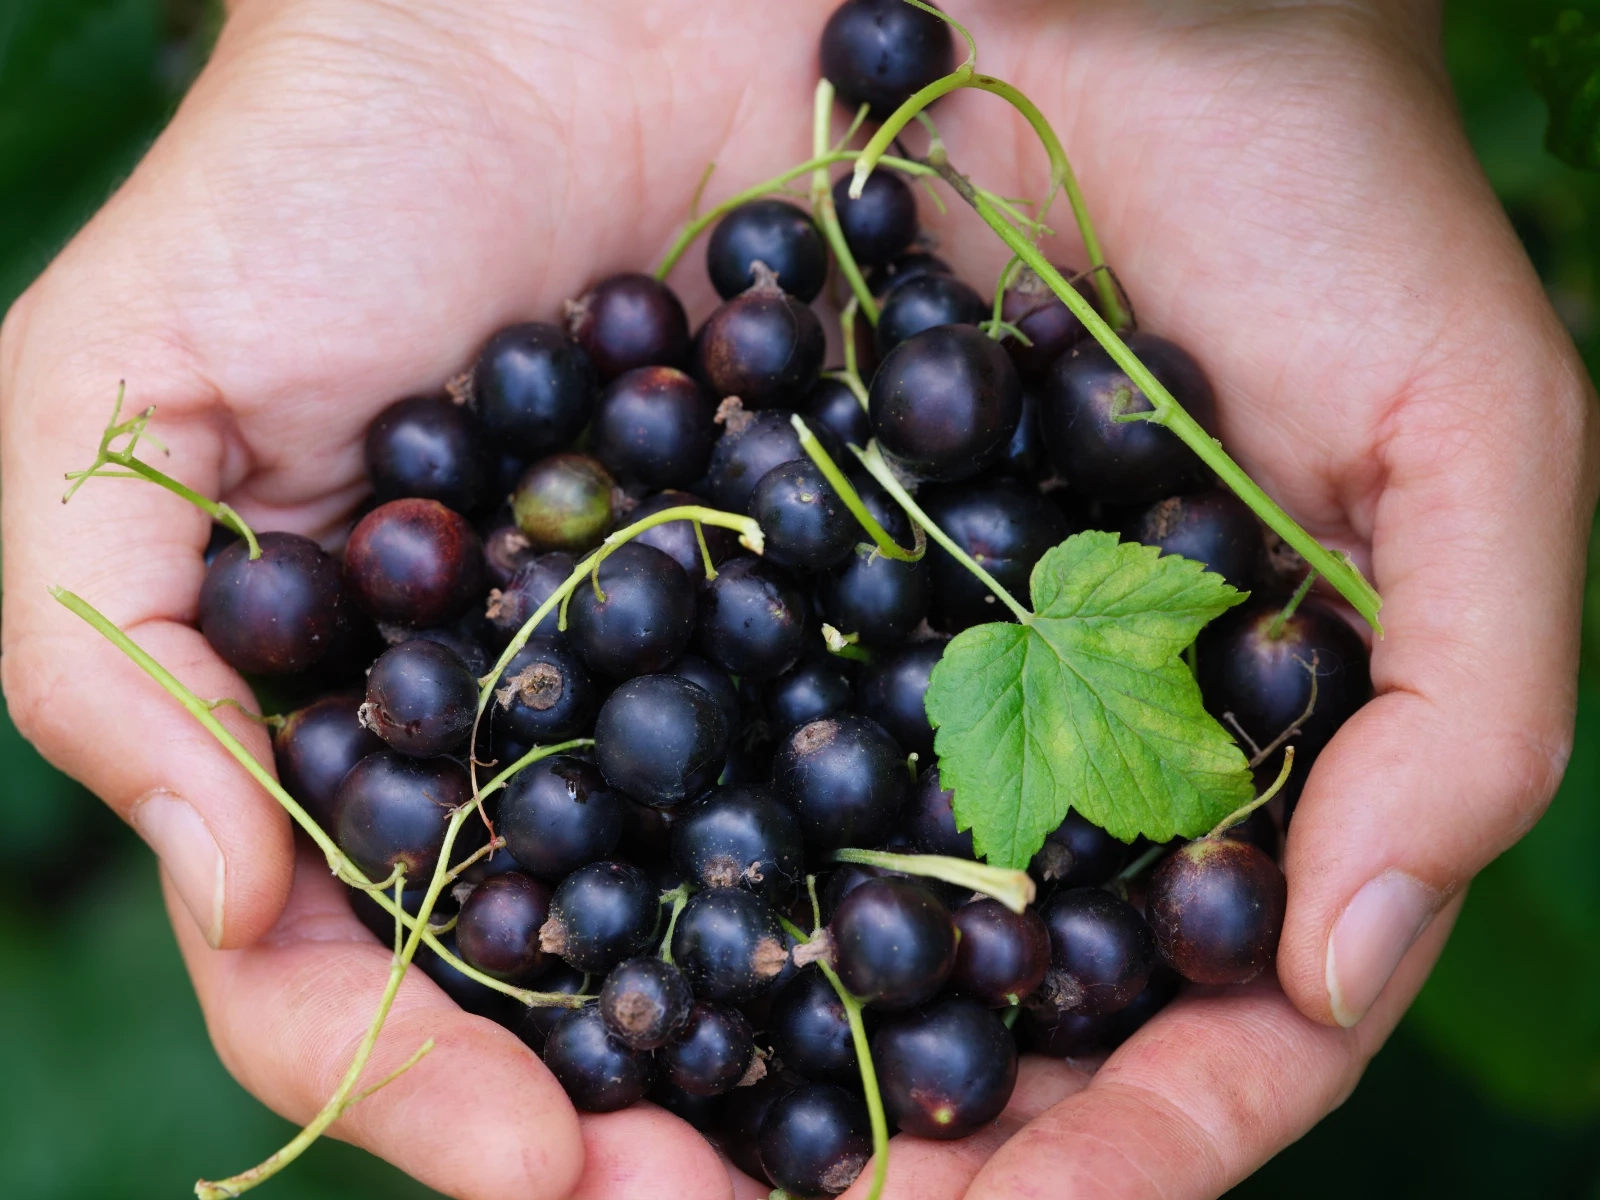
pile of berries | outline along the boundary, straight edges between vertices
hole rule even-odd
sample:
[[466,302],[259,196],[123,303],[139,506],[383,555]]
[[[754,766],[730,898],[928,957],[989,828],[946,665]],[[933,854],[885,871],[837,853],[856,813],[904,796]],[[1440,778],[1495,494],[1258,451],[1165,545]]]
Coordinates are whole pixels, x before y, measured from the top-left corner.
[[[811,305],[828,286],[833,255],[812,214],[782,198],[760,198],[727,210],[710,234],[705,265],[722,302],[694,332],[677,296],[650,274],[613,275],[567,305],[563,321],[503,328],[446,392],[398,400],[371,422],[364,448],[373,497],[337,558],[299,535],[262,533],[258,553],[219,524],[199,602],[201,629],[218,654],[267,689],[298,697],[273,735],[280,781],[371,881],[398,881],[401,905],[416,912],[444,854],[446,826],[489,777],[515,764],[456,839],[436,916],[443,946],[482,979],[423,947],[416,963],[467,1010],[506,1024],[540,1055],[580,1109],[603,1112],[651,1098],[709,1133],[741,1168],[799,1198],[842,1192],[873,1153],[870,1108],[880,1102],[890,1127],[931,1138],[961,1138],[997,1118],[1016,1082],[1018,1050],[1077,1057],[1109,1052],[1190,982],[1243,983],[1271,965],[1285,906],[1279,839],[1305,768],[1370,691],[1366,647],[1335,610],[1310,597],[1252,512],[1161,424],[1117,419],[1149,403],[1061,300],[1025,269],[992,302],[937,258],[904,176],[879,168],[855,199],[841,177],[830,198],[846,243],[881,307],[875,329],[850,348],[860,371],[825,371],[825,328]],[[1025,595],[1034,563],[1073,532],[1101,528],[1197,561],[1257,597],[1206,629],[1196,653],[1205,702],[1275,776],[1286,733],[1299,758],[1288,795],[1225,833],[1180,845],[1126,845],[1072,812],[1033,859],[1034,902],[1011,905],[948,882],[920,856],[975,859],[942,782],[922,697],[951,635],[1008,616],[987,585],[919,529],[851,452],[874,440],[934,524],[1006,589]],[[847,0],[826,27],[820,58],[839,97],[879,119],[954,64],[949,26],[898,0]],[[1158,335],[1128,330],[1123,339],[1202,426],[1214,417],[1211,385],[1191,354]],[[835,463],[901,555],[883,554],[822,466]],[[483,980],[588,1000],[581,1007],[525,1006]],[[354,909],[387,944],[396,923],[366,890],[351,889]],[[703,518],[711,509],[754,519],[756,539]],[[869,1050],[877,1086],[863,1091],[861,1051]],[[851,849],[907,856],[851,862]]]

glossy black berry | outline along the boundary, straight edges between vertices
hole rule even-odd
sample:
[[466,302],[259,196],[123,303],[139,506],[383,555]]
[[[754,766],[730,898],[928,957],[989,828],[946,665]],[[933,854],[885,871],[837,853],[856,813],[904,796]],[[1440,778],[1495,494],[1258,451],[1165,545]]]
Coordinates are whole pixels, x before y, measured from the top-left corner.
[[1249,507],[1231,492],[1216,489],[1163,499],[1142,512],[1131,532],[1137,541],[1201,563],[1238,589],[1249,590],[1254,584],[1265,554],[1261,525]]
[[649,1053],[633,1050],[610,1034],[597,1007],[592,1006],[564,1014],[547,1034],[541,1057],[579,1111],[608,1112],[625,1108],[644,1098],[655,1076],[655,1066]]
[[583,865],[605,858],[617,845],[623,833],[623,802],[593,763],[568,755],[557,755],[531,763],[512,778],[500,798],[496,826],[513,858],[530,873],[548,880],[558,880]]
[[630,370],[651,365],[685,368],[688,364],[691,345],[687,317],[681,301],[669,287],[646,274],[626,273],[606,278],[566,306],[566,325],[569,335],[587,353],[604,383]]
[[857,716],[841,716],[813,722],[793,731],[781,744],[772,767],[775,786],[797,813],[808,845],[820,850],[875,846],[889,832],[907,794],[909,782],[903,751],[877,723]]
[[918,228],[916,198],[910,186],[902,176],[879,168],[866,180],[860,198],[850,198],[851,174],[842,175],[833,186],[832,195],[846,242],[857,263],[863,267],[884,266],[908,249],[916,236]]
[[765,556],[780,566],[802,573],[815,573],[837,566],[849,556],[865,533],[816,464],[808,458],[780,464],[762,477],[751,497],[747,511],[760,524],[765,540]]
[[948,482],[969,478],[1003,456],[1022,414],[1022,390],[1014,369],[1000,345],[970,325],[932,328],[901,343],[888,355],[873,378],[868,400],[873,431],[885,450],[920,479]]
[[484,430],[493,444],[529,460],[560,450],[572,442],[589,421],[598,387],[598,374],[588,355],[557,326],[538,322],[514,325],[500,330],[488,340],[472,370],[473,403]]
[[864,881],[841,901],[829,924],[837,955],[836,971],[850,993],[880,1009],[905,1009],[921,1003],[937,993],[954,968],[957,949],[956,927],[950,912],[930,890],[911,880],[883,878]]
[[[757,485],[767,472],[784,463],[807,459],[791,420],[793,413],[787,409],[771,409],[750,413],[741,408],[726,417],[724,431],[713,450],[707,474],[707,486],[711,497],[722,509],[745,513]],[[828,432],[812,426],[813,431],[836,462],[844,452]]]
[[437,642],[413,638],[394,647],[380,656],[370,671],[361,715],[363,722],[395,750],[414,757],[427,758],[454,750],[465,740],[475,721],[478,688],[475,675],[456,652]]
[[593,453],[622,483],[649,488],[689,486],[704,473],[718,431],[713,422],[716,406],[689,375],[672,367],[641,367],[621,375],[605,388],[596,411],[591,433]]
[[[570,1009],[548,1005],[525,1007],[518,1004],[520,1010],[508,1024],[521,1040],[537,1053],[542,1054],[549,1032]],[[586,975],[558,960],[546,960],[549,964],[538,980],[538,991],[576,996],[583,992]]]
[[806,966],[779,989],[772,1001],[765,1028],[775,1053],[786,1066],[812,1080],[853,1085],[858,1078],[857,1056],[844,1005],[827,979],[816,966]]
[[871,437],[871,429],[866,410],[850,387],[837,379],[825,377],[819,379],[799,405],[799,411],[813,431],[825,430],[830,433],[842,444],[851,444],[864,449]]
[[1146,900],[1150,924],[1163,957],[1185,978],[1202,984],[1242,984],[1254,978],[1273,963],[1284,919],[1287,893],[1285,877],[1279,867],[1257,847],[1231,838],[1195,840],[1167,857],[1152,876]]
[[688,808],[675,822],[671,834],[672,861],[684,878],[698,888],[741,887],[762,895],[777,904],[786,903],[796,895],[805,871],[801,830],[793,811],[782,803],[769,787],[758,786],[721,787]]
[[[1002,298],[1001,319],[1020,330],[1031,344],[1027,345],[1015,337],[1005,338],[1006,348],[1025,383],[1038,383],[1059,357],[1088,336],[1085,326],[1031,269],[1023,267],[1014,276]],[[1099,307],[1093,279],[1084,278],[1074,285],[1076,291],[1093,306]],[[1064,278],[1071,279],[1077,272],[1058,265],[1057,269]]]
[[1156,945],[1148,924],[1131,905],[1108,892],[1097,888],[1078,888],[1059,891],[1044,904],[1040,913],[1050,933],[1051,964],[1038,995],[1049,1012],[1091,1014],[1112,1012],[1127,1005],[1143,989],[1156,962]]
[[536,635],[511,659],[496,686],[492,703],[485,718],[497,734],[525,744],[558,742],[584,733],[597,708],[598,691],[586,667],[562,638],[546,635]]
[[774,736],[781,738],[802,725],[846,713],[851,707],[854,691],[850,676],[836,658],[817,656],[803,661],[768,685],[766,692],[766,710],[769,726]]
[[845,1191],[860,1173],[871,1155],[870,1123],[865,1105],[859,1098],[835,1084],[809,1083],[774,1100],[762,1122],[758,1141],[760,1161],[770,1181],[798,1200],[831,1196]]
[[680,677],[703,688],[715,699],[727,718],[730,736],[740,728],[743,708],[738,689],[725,671],[708,660],[693,654],[685,654],[664,673]]
[[577,969],[601,975],[620,962],[646,951],[652,943],[659,917],[659,893],[645,874],[632,865],[611,861],[600,861],[584,866],[567,876],[554,891],[550,917],[540,931],[540,946],[545,952],[557,955]]
[[859,705],[861,712],[886,730],[905,753],[917,753],[924,764],[933,762],[934,732],[926,714],[925,697],[932,670],[943,654],[948,639],[933,638],[907,643],[880,654],[863,675],[859,690]]
[[765,278],[715,309],[699,334],[696,345],[696,373],[718,397],[738,396],[746,408],[791,407],[809,391],[819,376],[826,344],[820,320],[806,304],[782,291],[770,278]]
[[471,512],[488,496],[491,476],[489,457],[482,430],[469,410],[444,396],[430,395],[401,399],[382,410],[368,427],[364,443],[365,467],[379,503],[411,496],[436,500],[459,512]]
[[767,1181],[765,1169],[760,1160],[758,1141],[761,1125],[771,1107],[777,1100],[804,1085],[807,1081],[777,1062],[769,1062],[766,1074],[753,1084],[739,1089],[734,1101],[721,1105],[715,1132],[716,1141],[732,1162],[753,1179]]
[[693,586],[681,567],[668,555],[652,547],[631,542],[620,546],[603,560],[598,570],[599,597],[592,579],[578,584],[570,598],[567,636],[593,672],[612,678],[627,678],[664,669],[686,649],[695,629],[696,604]]
[[775,911],[762,897],[739,888],[715,888],[693,895],[677,920],[671,947],[674,962],[689,980],[697,996],[713,1002],[739,1004],[751,1000],[775,986],[789,961],[787,942]]
[[[988,303],[969,285],[950,274],[928,271],[900,283],[885,297],[875,335],[876,353],[884,360],[896,348],[915,336],[936,327],[959,325],[969,327],[976,334],[975,325],[990,317],[992,311]],[[996,350],[1003,356],[1004,352],[996,341]]]
[[[1033,567],[1047,551],[1067,538],[1070,529],[1059,508],[1033,489],[1011,480],[949,488],[927,498],[924,506],[930,518],[1015,598],[1027,604]],[[933,623],[944,631],[955,633],[976,624],[1015,619],[984,583],[938,545],[930,544],[928,552],[933,592]]]
[[955,47],[951,27],[935,15],[894,0],[849,0],[834,11],[823,31],[820,49],[821,72],[833,85],[842,104],[853,110],[866,102],[872,120],[883,121],[916,92],[955,68]]
[[436,501],[410,498],[392,501],[373,509],[354,527],[344,553],[344,578],[360,607],[377,621],[403,626],[428,627],[449,624],[481,599],[485,580],[482,544],[475,530],[463,517]]
[[351,692],[326,696],[288,714],[273,735],[274,759],[280,783],[310,814],[324,830],[330,829],[337,788],[347,773],[364,757],[383,748],[381,740],[361,723],[358,714],[361,698]]
[[598,1007],[607,1029],[616,1038],[634,1050],[648,1051],[660,1049],[679,1036],[688,1024],[694,1001],[689,984],[675,967],[656,956],[632,958],[617,965],[607,977],[601,989]]
[[975,858],[971,830],[957,831],[953,806],[954,792],[942,789],[938,766],[929,766],[923,770],[906,806],[903,816],[903,825],[919,853],[971,859]]
[[615,481],[600,461],[586,454],[557,453],[538,460],[524,472],[511,497],[512,511],[518,527],[539,551],[561,550],[579,553],[595,547],[612,527]]
[[914,632],[928,616],[932,595],[929,557],[910,562],[862,550],[859,543],[852,553],[821,582],[817,594],[826,620],[843,633],[856,633],[865,645],[882,647],[897,644]]
[[452,811],[470,801],[473,794],[465,767],[448,758],[414,759],[386,749],[362,759],[345,776],[336,792],[333,835],[339,846],[374,883],[388,878],[397,864],[404,865],[407,880],[425,880],[435,869]]
[[[491,592],[485,608],[485,614],[491,637],[496,645],[504,647],[573,572],[578,560],[567,551],[550,551],[520,565],[504,586]],[[535,628],[534,635],[557,635],[559,609],[557,605],[551,609]]]
[[906,1014],[887,1018],[872,1037],[872,1053],[879,1075],[885,1109],[891,1123],[905,1133],[944,1141],[968,1136],[996,1119],[1009,1101],[1017,1077],[1017,1052],[1010,1032],[997,1016],[977,1001],[961,996],[946,996]]
[[672,1083],[691,1095],[709,1096],[725,1094],[745,1077],[755,1058],[754,1036],[749,1020],[737,1008],[697,1001],[693,1006],[687,1025],[674,1041],[664,1047],[658,1054],[659,1063]]
[[[1041,432],[1053,466],[1077,495],[1110,504],[1147,504],[1190,489],[1204,477],[1204,465],[1173,431],[1145,420],[1117,421],[1117,416],[1151,410],[1153,406],[1103,348],[1093,341],[1080,343],[1058,359],[1045,376],[1039,391]],[[1211,384],[1193,357],[1176,344],[1151,334],[1134,332],[1123,338],[1128,346],[1203,429],[1214,427],[1215,401]]]
[[[659,549],[679,563],[690,580],[701,580],[705,574],[704,558],[691,521],[685,519],[670,521],[650,527],[634,537],[633,541]],[[632,524],[670,508],[690,506],[706,506],[707,502],[698,496],[681,490],[667,489],[654,494],[643,501],[623,518],[624,524]],[[733,531],[717,526],[703,524],[701,530],[714,565],[720,564],[739,552],[737,536]]]
[[954,910],[953,918],[960,934],[956,962],[949,981],[950,988],[993,1008],[1017,1004],[1039,987],[1049,966],[1051,949],[1048,930],[1036,911],[1030,907],[1018,914],[992,898],[979,898]]
[[496,978],[518,984],[530,982],[540,974],[548,962],[540,944],[540,930],[550,916],[551,892],[547,885],[521,872],[509,871],[491,877],[476,885],[462,906],[455,931],[460,955],[466,963]]
[[949,263],[935,255],[923,251],[913,250],[899,256],[882,268],[869,268],[865,273],[866,280],[874,296],[885,297],[901,285],[927,274],[954,275],[953,269]]
[[476,680],[488,671],[489,661],[484,644],[475,634],[483,627],[470,613],[453,625],[403,631],[405,641],[426,641],[447,648],[458,656]]
[[1163,965],[1158,965],[1145,989],[1124,1008],[1105,1014],[1056,1014],[1038,1006],[1024,1007],[1022,1019],[1025,1046],[1035,1053],[1064,1058],[1084,1057],[1108,1053],[1125,1041],[1172,999],[1178,987],[1178,975]]
[[754,680],[772,679],[798,662],[806,643],[806,598],[782,569],[758,557],[746,555],[732,559],[719,568],[718,578],[700,584],[698,602],[698,647],[706,657],[733,675]]
[[614,690],[601,709],[595,728],[595,756],[608,782],[641,803],[664,808],[698,797],[713,785],[724,767],[730,731],[725,713],[711,693],[680,676],[661,674],[635,677]]
[[315,665],[328,654],[336,633],[341,589],[338,564],[312,540],[291,533],[269,532],[258,535],[261,557],[251,561],[246,542],[236,541],[218,553],[206,571],[199,596],[199,623],[206,640],[229,665],[244,673],[274,675],[303,671]]
[[765,198],[747,202],[729,211],[717,224],[707,243],[707,270],[714,288],[725,301],[748,289],[754,281],[752,265],[759,260],[774,273],[781,288],[805,304],[817,298],[827,277],[828,259],[826,244],[809,215],[799,207],[784,200]]
[[1072,888],[1096,886],[1112,880],[1128,858],[1128,846],[1088,820],[1075,810],[1071,810],[1056,829],[1050,833],[1030,864],[1029,871],[1039,883]]

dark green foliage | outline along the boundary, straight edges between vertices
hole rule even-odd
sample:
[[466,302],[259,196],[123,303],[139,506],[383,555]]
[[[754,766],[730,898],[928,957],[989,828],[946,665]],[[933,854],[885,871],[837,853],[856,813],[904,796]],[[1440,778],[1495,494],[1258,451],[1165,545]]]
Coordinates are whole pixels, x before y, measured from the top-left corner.
[[1553,31],[1530,40],[1527,62],[1530,78],[1551,112],[1544,144],[1552,153],[1574,167],[1600,170],[1600,28],[1590,24],[1582,13],[1570,9],[1559,14]]

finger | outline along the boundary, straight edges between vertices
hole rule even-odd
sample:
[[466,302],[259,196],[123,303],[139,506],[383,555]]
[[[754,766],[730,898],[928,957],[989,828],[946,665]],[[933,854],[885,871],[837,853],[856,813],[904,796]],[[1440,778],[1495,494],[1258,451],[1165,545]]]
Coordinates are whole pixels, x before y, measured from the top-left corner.
[[570,1200],[734,1200],[733,1186],[728,1173],[713,1147],[687,1123],[654,1105],[643,1105],[613,1113],[582,1116],[585,1170]]
[[[530,1050],[507,1029],[458,1009],[420,970],[412,969],[405,978],[361,1080],[364,1087],[398,1068],[430,1037],[436,1046],[410,1070],[348,1111],[328,1132],[379,1155],[430,1186],[463,1200],[559,1200],[573,1191],[584,1171],[580,1124],[560,1086]],[[175,921],[179,941],[218,1053],[239,1082],[281,1115],[299,1124],[311,1119],[333,1093],[368,1027],[388,977],[391,955],[353,916],[343,892],[314,851],[306,851],[297,864],[295,889],[279,923],[259,943],[240,950],[212,951],[186,920]],[[241,1169],[249,1163],[209,1163],[213,1174]],[[169,908],[181,903],[168,882]]]
[[1396,985],[1357,1030],[1322,1025],[1304,1016],[1269,981],[1246,988],[1208,989],[1185,994],[1114,1053],[1085,1088],[1056,1105],[1005,1144],[975,1177],[965,1195],[972,1200],[1147,1200],[1201,1200],[1220,1195],[1309,1128],[1345,1098],[1422,983],[1458,909],[1459,899],[1433,925],[1398,971]]

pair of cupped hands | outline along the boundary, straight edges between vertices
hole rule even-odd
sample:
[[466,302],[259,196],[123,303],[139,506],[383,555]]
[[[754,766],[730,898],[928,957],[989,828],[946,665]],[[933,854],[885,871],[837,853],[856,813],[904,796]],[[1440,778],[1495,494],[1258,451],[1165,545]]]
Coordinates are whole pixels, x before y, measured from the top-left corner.
[[[949,0],[978,39],[981,69],[1018,84],[1056,124],[1141,323],[1194,351],[1218,386],[1221,441],[1313,534],[1353,555],[1385,597],[1372,665],[1377,694],[1314,764],[1287,843],[1289,903],[1276,977],[1245,989],[1189,991],[1099,1067],[1025,1058],[1012,1104],[994,1127],[956,1144],[895,1140],[887,1194],[900,1198],[1217,1196],[1341,1102],[1424,981],[1473,875],[1538,819],[1570,751],[1584,544],[1597,487],[1594,400],[1580,364],[1464,140],[1440,60],[1438,0],[1354,0],[1336,5],[1240,0]],[[597,276],[650,266],[668,243],[708,161],[715,198],[807,158],[818,35],[834,0],[409,0],[245,0],[231,13],[209,65],[141,166],[10,313],[0,343],[4,492],[4,686],[13,717],[29,739],[130,821],[159,856],[174,926],[220,1056],[245,1087],[293,1121],[313,1115],[338,1082],[381,994],[390,954],[358,924],[319,855],[297,851],[288,818],[186,713],[45,590],[60,583],[89,598],[201,696],[252,698],[193,627],[208,520],[166,492],[133,483],[94,484],[62,507],[63,472],[88,465],[122,377],[134,408],[156,403],[168,469],[254,523],[336,541],[362,495],[361,434],[382,405],[454,375],[496,327],[557,312]],[[381,1078],[431,1036],[437,1050],[333,1128],[443,1192],[469,1198],[743,1198],[765,1194],[680,1120],[653,1106],[579,1116],[537,1058],[506,1030],[463,1012],[415,971],[403,986],[366,1077]],[[935,109],[956,167],[1006,196],[1041,192],[1046,159],[1024,124],[997,98],[963,91]],[[952,196],[948,217],[922,205],[946,258],[978,285],[995,279],[1006,257],[999,242]],[[693,255],[675,279],[697,318],[713,303]],[[235,721],[251,750],[270,763],[267,735]]]

